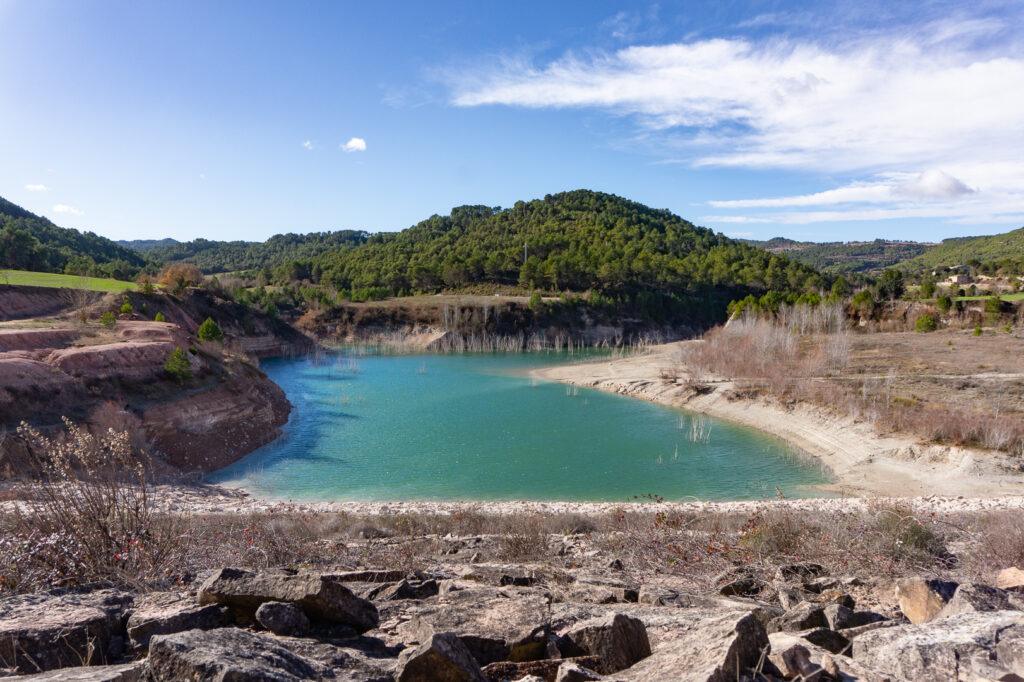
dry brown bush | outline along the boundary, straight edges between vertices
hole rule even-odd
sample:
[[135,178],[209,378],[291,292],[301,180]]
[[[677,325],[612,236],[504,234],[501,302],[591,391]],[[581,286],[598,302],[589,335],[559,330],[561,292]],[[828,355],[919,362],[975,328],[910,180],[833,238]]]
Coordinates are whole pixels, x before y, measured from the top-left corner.
[[183,540],[181,519],[174,515],[154,513],[149,504],[148,464],[143,453],[133,451],[129,432],[111,429],[97,436],[65,419],[66,432],[63,437],[47,437],[23,423],[17,433],[29,443],[30,465],[25,477],[17,485],[21,501],[6,520],[0,551],[0,586],[9,590],[29,590],[41,587],[101,579],[141,588],[167,579],[169,566],[179,562],[187,547]]

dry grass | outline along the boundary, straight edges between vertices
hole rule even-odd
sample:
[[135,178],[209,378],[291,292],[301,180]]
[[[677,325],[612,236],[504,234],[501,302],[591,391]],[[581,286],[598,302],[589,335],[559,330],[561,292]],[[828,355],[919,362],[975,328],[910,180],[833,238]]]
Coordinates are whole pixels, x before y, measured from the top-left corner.
[[853,334],[834,321],[834,315],[823,309],[817,316],[785,311],[775,320],[746,317],[707,332],[702,342],[685,346],[679,360],[686,365],[695,391],[711,374],[731,379],[745,395],[763,393],[788,401],[804,401],[834,409],[849,416],[870,420],[883,429],[911,433],[935,442],[980,446],[1024,457],[1024,343],[1006,334],[970,337],[962,332],[923,334]]

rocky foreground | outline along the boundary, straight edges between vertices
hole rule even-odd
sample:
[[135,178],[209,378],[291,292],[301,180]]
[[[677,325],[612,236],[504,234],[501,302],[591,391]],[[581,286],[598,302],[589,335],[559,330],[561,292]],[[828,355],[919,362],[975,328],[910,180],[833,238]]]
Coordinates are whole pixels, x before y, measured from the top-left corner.
[[1022,680],[1024,670],[1024,571],[1007,568],[994,586],[913,578],[894,580],[851,575],[832,576],[814,562],[780,566],[770,582],[738,568],[719,577],[717,592],[689,593],[662,579],[645,585],[628,580],[615,559],[603,570],[578,572],[542,565],[468,563],[431,571],[369,570],[331,572],[276,569],[253,571],[226,567],[200,576],[179,591],[131,593],[104,582],[0,599],[0,663],[8,674],[29,675],[22,679],[121,682],[140,680],[281,680],[470,681],[695,680],[719,682],[738,680]]

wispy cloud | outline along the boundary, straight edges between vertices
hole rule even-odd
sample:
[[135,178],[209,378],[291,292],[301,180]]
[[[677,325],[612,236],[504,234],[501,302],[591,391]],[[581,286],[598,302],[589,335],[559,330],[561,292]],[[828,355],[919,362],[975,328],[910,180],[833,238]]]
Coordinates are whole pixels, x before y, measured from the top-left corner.
[[72,206],[67,205],[63,204],[57,204],[52,207],[53,212],[59,213],[68,214],[76,216],[80,216],[84,215],[84,212]]
[[367,147],[366,140],[356,137],[352,137],[344,144],[340,145],[340,149],[346,152],[366,151]]
[[34,192],[39,192],[46,191],[50,188],[42,184],[26,184],[25,187],[26,190]]
[[[892,34],[853,31],[843,40],[818,41],[779,34],[765,39],[717,38],[665,45],[635,46],[609,52],[570,53],[542,65],[514,59],[488,69],[470,69],[448,76],[454,105],[466,107],[497,105],[532,108],[596,108],[634,121],[639,136],[651,141],[665,160],[676,160],[694,166],[813,172],[848,178],[846,183],[808,195],[712,201],[712,207],[732,209],[770,209],[830,206],[843,213],[860,204],[890,205],[885,211],[912,211],[954,219],[997,216],[1015,202],[1024,206],[1024,173],[1016,173],[1013,182],[997,177],[997,169],[1016,162],[1024,145],[1024,47],[1007,39],[1007,19],[961,16],[907,28]],[[771,25],[777,18],[765,16],[756,23]],[[747,218],[779,219],[762,215]]]
[[307,140],[302,143],[302,147],[303,147],[308,150],[313,150],[314,146],[312,142],[309,140]]

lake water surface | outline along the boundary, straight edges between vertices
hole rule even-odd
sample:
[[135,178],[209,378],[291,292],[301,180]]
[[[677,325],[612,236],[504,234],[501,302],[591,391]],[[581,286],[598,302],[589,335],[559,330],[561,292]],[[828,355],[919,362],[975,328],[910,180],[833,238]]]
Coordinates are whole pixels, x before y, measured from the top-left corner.
[[281,438],[208,478],[214,482],[240,485],[262,497],[299,500],[514,500],[621,501],[650,494],[673,500],[692,498],[718,500],[775,497],[777,486],[788,496],[816,495],[809,485],[828,482],[820,468],[783,442],[753,430],[631,398],[534,380],[524,375],[530,368],[577,360],[564,354],[338,355],[264,361],[261,366],[284,390],[295,408]]

